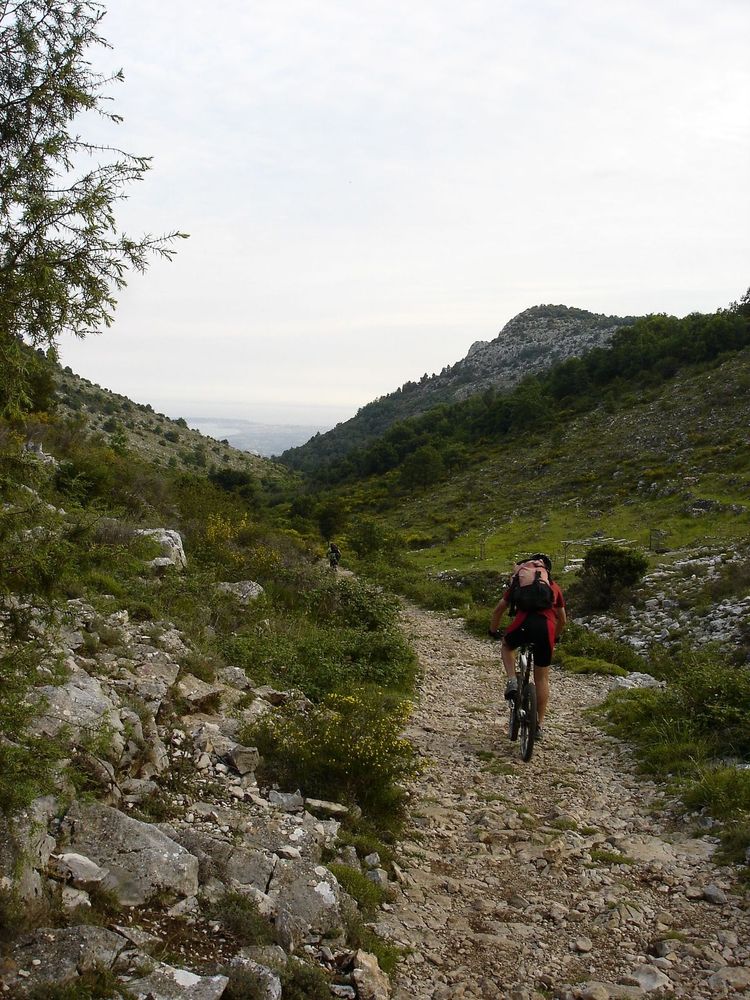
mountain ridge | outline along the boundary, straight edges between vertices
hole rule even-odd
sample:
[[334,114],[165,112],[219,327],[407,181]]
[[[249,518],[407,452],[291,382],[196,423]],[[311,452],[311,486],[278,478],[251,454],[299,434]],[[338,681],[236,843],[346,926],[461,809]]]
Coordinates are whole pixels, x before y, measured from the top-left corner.
[[527,376],[544,370],[557,362],[584,354],[595,347],[606,346],[618,329],[635,324],[638,317],[608,316],[565,305],[538,305],[525,310],[513,317],[491,341],[475,341],[463,359],[431,376],[423,375],[419,382],[408,381],[391,393],[382,396],[360,408],[356,415],[325,433],[316,435],[305,444],[283,452],[280,460],[293,468],[304,470],[320,462],[344,457],[352,450],[372,441],[395,423],[419,415],[440,404],[460,401],[488,389],[510,388]]

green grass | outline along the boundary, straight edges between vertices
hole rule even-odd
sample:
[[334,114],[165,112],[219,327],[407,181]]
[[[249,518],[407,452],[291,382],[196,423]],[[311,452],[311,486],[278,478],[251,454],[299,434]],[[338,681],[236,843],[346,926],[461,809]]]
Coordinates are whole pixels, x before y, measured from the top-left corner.
[[602,659],[569,655],[561,651],[556,654],[556,659],[566,672],[577,674],[595,674],[613,676],[626,676],[629,672],[621,667]]

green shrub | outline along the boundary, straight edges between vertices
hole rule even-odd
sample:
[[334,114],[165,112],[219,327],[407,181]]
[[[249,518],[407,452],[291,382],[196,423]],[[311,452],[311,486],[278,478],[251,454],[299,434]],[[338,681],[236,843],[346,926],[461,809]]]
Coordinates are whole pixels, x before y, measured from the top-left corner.
[[382,970],[391,976],[395,970],[402,953],[398,948],[385,941],[374,931],[365,924],[361,916],[357,911],[347,912],[345,918],[347,942],[351,948],[363,950],[371,954],[375,955]]
[[359,691],[348,695],[333,694],[326,697],[321,704],[304,713],[293,707],[266,716],[239,737],[244,743],[257,746],[262,756],[265,775],[275,779],[284,787],[301,788],[306,795],[356,803],[378,824],[387,824],[400,818],[403,802],[401,783],[417,772],[416,754],[410,743],[399,735],[407,719],[410,707],[406,701],[386,697],[382,691]]
[[33,737],[26,730],[34,710],[28,696],[31,681],[41,660],[39,652],[28,644],[12,645],[0,655],[0,684],[3,694],[0,700],[0,731],[4,735],[0,745],[0,813],[11,814],[26,806],[35,798],[52,790],[55,782],[55,763],[62,755],[62,747],[58,740],[47,737]]
[[644,658],[639,655],[627,644],[614,639],[603,637],[583,625],[569,621],[567,626],[556,648],[558,653],[562,652],[575,656],[601,659],[614,664],[629,672],[645,672],[648,666]]
[[623,676],[627,675],[628,671],[614,664],[602,659],[589,657],[574,656],[559,650],[554,655],[565,671],[576,674],[594,674]]
[[363,872],[346,865],[331,862],[328,867],[344,890],[356,900],[363,915],[367,918],[372,919],[381,903],[386,900],[386,893],[384,889],[369,879]]
[[210,918],[221,924],[222,927],[243,945],[259,945],[272,943],[274,938],[272,927],[266,918],[261,915],[255,902],[249,897],[237,892],[227,892],[211,905],[208,912]]
[[274,683],[289,688],[298,688],[314,700],[319,700],[332,692],[345,691],[362,684],[377,684],[407,693],[412,689],[416,670],[416,657],[402,634],[395,629],[371,631],[314,624],[316,615],[313,619],[305,618],[291,626],[277,620],[272,631],[229,637],[222,641],[222,650],[227,661],[241,667],[255,683]]
[[619,692],[610,695],[604,707],[609,724],[614,732],[635,744],[642,766],[652,772],[684,778],[679,789],[689,808],[705,808],[724,823],[726,850],[734,857],[750,829],[750,772],[718,763],[732,757],[742,761],[750,761],[750,668],[729,665],[716,651],[705,649],[699,652],[683,652],[670,657],[668,663],[669,682],[666,688]]
[[750,771],[728,766],[715,765],[699,768],[697,780],[690,785],[683,795],[684,803],[691,809],[705,809],[716,819],[723,820],[735,818],[740,813],[750,820]]
[[612,544],[591,547],[587,552],[577,581],[569,590],[569,596],[572,603],[576,603],[585,611],[596,611],[609,609],[640,581],[648,568],[648,559],[639,552]]
[[320,967],[310,965],[298,959],[292,958],[288,962],[286,968],[281,972],[282,992],[283,1000],[330,1000],[331,995],[329,978]]

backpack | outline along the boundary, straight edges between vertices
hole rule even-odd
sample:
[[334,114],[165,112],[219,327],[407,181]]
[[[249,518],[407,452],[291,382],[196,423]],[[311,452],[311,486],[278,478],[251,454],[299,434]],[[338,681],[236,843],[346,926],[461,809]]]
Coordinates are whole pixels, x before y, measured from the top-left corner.
[[546,610],[553,606],[554,598],[549,573],[542,560],[528,560],[516,565],[515,572],[510,584],[510,605],[513,610],[529,612]]

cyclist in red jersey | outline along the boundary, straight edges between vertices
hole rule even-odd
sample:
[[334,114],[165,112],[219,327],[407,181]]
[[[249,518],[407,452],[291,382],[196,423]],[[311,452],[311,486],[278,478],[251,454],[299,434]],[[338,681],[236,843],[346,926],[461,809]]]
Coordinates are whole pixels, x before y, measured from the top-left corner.
[[[534,680],[537,692],[537,706],[538,722],[537,739],[543,738],[543,723],[549,698],[549,669],[555,644],[564,629],[567,620],[564,599],[561,589],[551,578],[552,563],[548,556],[540,553],[529,558],[542,561],[550,575],[550,584],[553,596],[552,607],[537,611],[518,611],[505,633],[501,648],[501,655],[508,679],[504,697],[513,698],[517,689],[517,681],[515,671],[515,650],[522,644],[529,642],[534,643]],[[511,605],[510,587],[493,611],[490,624],[490,635],[496,635],[502,618]]]

